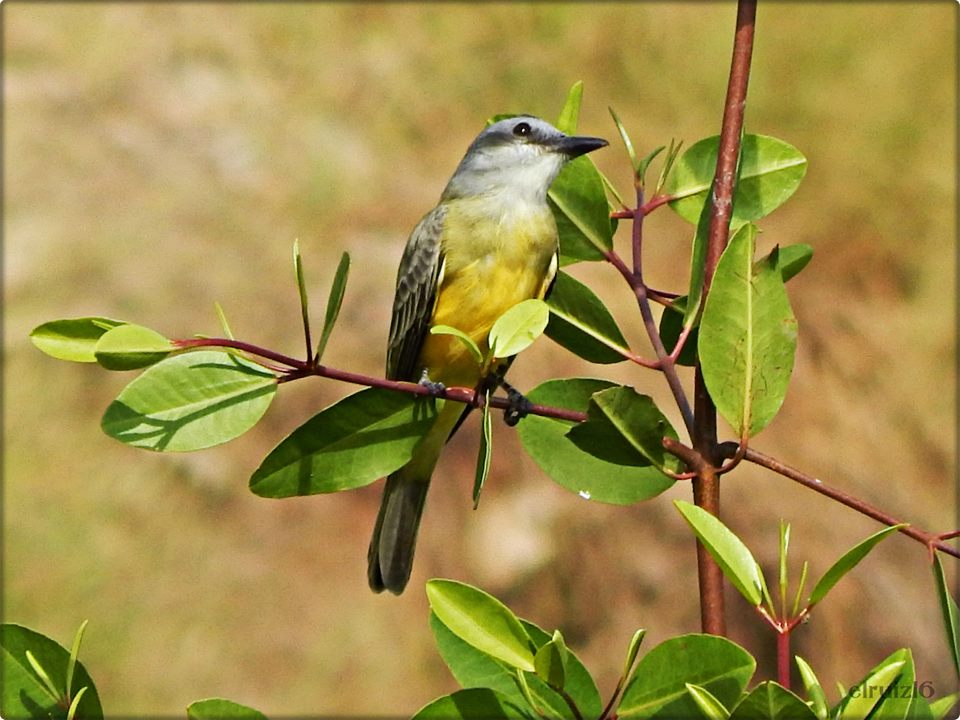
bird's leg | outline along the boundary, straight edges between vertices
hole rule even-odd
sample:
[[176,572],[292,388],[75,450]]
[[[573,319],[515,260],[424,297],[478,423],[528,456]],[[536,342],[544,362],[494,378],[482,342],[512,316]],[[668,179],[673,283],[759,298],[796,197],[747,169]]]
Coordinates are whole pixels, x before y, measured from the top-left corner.
[[532,404],[523,394],[507,382],[504,378],[500,378],[499,383],[502,388],[506,391],[509,405],[504,411],[504,420],[508,426],[515,426],[518,422],[529,414]]
[[441,382],[434,382],[429,379],[428,368],[424,368],[417,385],[427,388],[431,397],[437,398],[445,396],[446,386]]

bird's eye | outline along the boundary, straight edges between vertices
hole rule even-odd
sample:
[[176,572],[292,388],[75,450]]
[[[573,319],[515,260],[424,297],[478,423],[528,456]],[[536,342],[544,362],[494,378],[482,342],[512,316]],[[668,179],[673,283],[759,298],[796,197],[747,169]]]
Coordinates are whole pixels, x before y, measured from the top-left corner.
[[516,125],[513,129],[514,135],[521,137],[529,135],[531,131],[531,126],[525,122],[521,122]]

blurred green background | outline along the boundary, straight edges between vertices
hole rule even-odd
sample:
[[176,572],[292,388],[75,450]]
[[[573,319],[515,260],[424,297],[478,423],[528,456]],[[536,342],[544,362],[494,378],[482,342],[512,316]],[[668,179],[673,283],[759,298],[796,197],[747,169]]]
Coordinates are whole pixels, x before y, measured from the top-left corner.
[[[4,3],[4,616],[67,643],[82,619],[91,619],[82,656],[111,715],[179,714],[193,700],[219,694],[275,714],[404,714],[455,687],[434,649],[426,621],[425,578],[447,576],[480,585],[544,628],[559,627],[610,694],[631,631],[649,627],[648,644],[699,628],[693,541],[669,500],[690,495],[684,485],[636,508],[616,508],[585,501],[553,485],[519,449],[514,433],[497,422],[493,472],[478,512],[470,509],[476,420],[452,442],[435,477],[411,586],[401,598],[374,596],[366,588],[365,554],[382,487],[280,502],[255,498],[245,486],[260,459],[301,421],[355,388],[316,379],[285,386],[262,424],[228,446],[188,455],[156,455],[124,447],[99,432],[99,415],[130,377],[55,361],[37,352],[26,338],[33,327],[53,318],[100,314],[140,322],[175,337],[219,331],[212,303],[221,301],[239,337],[297,354],[302,346],[290,246],[299,237],[318,314],[340,252],[349,250],[354,263],[343,312],[325,359],[333,366],[381,373],[396,266],[408,232],[434,202],[466,147],[491,113],[525,111],[554,119],[572,82],[586,81],[581,130],[613,141],[595,160],[627,193],[630,173],[606,107],[615,107],[642,153],[675,137],[690,143],[719,129],[735,17],[734,3],[414,4]],[[760,3],[747,115],[747,130],[780,136],[807,154],[810,172],[793,201],[762,223],[761,249],[800,241],[815,247],[814,263],[788,288],[801,326],[797,368],[782,413],[754,446],[930,530],[955,526],[955,6],[951,3]],[[908,645],[917,653],[918,677],[944,695],[955,687],[924,548],[895,536],[843,581],[795,638],[825,684],[852,684],[891,650]],[[779,477],[747,466],[724,480],[723,515],[772,570],[779,517],[793,522],[795,567],[809,557],[814,576],[877,525]],[[513,367],[512,380],[523,389],[555,376],[594,375],[629,383],[670,407],[662,377],[633,368],[587,366],[543,339]],[[663,209],[646,224],[648,278],[657,287],[683,290],[691,229]],[[607,300],[639,351],[649,353],[632,298],[608,267],[573,269]],[[728,594],[731,633],[760,657],[762,678],[773,675],[773,638],[738,596]]]

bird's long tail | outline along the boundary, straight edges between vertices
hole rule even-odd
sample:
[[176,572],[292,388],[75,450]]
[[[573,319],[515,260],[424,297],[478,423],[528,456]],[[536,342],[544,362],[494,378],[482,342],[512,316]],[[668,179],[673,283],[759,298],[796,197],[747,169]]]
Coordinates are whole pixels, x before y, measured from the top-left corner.
[[379,513],[368,553],[368,580],[371,588],[376,592],[386,590],[399,595],[404,589],[410,577],[418,530],[430,482],[429,475],[425,478],[415,476],[407,466],[388,476]]
[[412,458],[405,466],[388,476],[377,520],[368,552],[368,581],[371,589],[378,593],[387,590],[398,595],[402,593],[410,577],[418,531],[432,473],[443,448],[465,411],[459,403],[447,402],[433,426],[417,447]]

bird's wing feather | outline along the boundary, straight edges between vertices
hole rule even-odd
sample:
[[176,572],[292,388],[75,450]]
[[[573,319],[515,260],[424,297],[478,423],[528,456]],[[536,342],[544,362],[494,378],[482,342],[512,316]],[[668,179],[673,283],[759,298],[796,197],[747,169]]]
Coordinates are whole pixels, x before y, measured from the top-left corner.
[[430,325],[443,272],[443,254],[441,244],[441,236],[447,207],[440,205],[427,214],[414,229],[407,243],[399,268],[388,345],[386,374],[389,379],[418,381],[422,368],[417,367],[417,359]]

